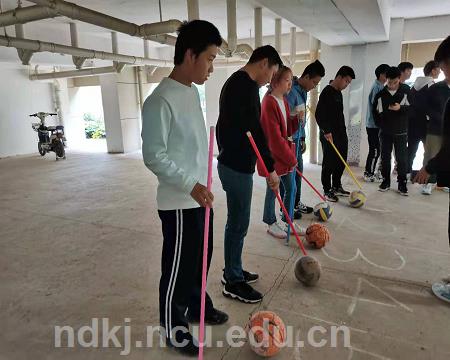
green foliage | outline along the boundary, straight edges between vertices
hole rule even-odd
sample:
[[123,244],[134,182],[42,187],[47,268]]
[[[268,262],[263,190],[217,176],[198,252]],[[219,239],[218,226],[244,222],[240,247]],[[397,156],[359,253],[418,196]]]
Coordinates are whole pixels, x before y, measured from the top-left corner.
[[106,137],[105,128],[105,127],[104,123],[102,119],[94,116],[93,114],[89,113],[85,113],[83,116],[85,127],[85,134],[87,139],[101,139]]

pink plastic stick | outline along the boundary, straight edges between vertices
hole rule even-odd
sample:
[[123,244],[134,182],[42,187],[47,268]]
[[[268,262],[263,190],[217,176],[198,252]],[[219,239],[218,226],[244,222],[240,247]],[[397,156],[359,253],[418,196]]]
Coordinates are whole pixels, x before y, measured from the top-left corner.
[[325,203],[326,201],[326,200],[324,196],[310,183],[302,173],[302,171],[301,173],[297,167],[296,170],[297,172],[307,183],[317,194]]
[[[206,295],[207,273],[208,250],[209,230],[210,208],[208,205],[205,210],[204,240],[203,247],[202,281],[201,292],[200,326],[199,333],[199,354],[198,359],[203,360],[203,355],[205,327],[205,301]],[[207,189],[211,192],[212,180],[212,168],[213,158],[214,136],[214,127],[210,126],[209,143],[208,170],[207,185]]]
[[[299,236],[297,232],[296,231],[291,219],[290,218],[287,209],[286,209],[282,200],[278,192],[279,191],[273,190],[281,207],[285,217],[287,220],[293,232],[299,246],[302,252],[306,257],[307,253]],[[258,158],[263,169],[263,171],[266,177],[268,177],[269,173],[255,142],[250,131],[249,132],[248,130],[247,135],[252,146]]]

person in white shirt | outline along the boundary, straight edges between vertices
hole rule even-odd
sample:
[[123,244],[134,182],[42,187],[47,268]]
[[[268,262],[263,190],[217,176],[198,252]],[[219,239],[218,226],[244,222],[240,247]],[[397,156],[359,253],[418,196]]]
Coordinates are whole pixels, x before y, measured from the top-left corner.
[[[175,47],[174,68],[169,77],[163,79],[154,91],[146,100],[143,107],[142,148],[144,163],[158,178],[157,201],[159,217],[162,223],[163,243],[159,292],[160,323],[168,346],[174,347],[183,354],[189,356],[195,356],[199,353],[198,343],[189,332],[188,322],[197,322],[200,317],[200,297],[202,270],[203,234],[205,218],[205,206],[212,206],[214,195],[205,187],[207,180],[208,144],[207,133],[198,92],[193,83],[202,85],[213,71],[213,63],[222,42],[221,34],[214,25],[206,21],[195,20],[184,24],[180,28]],[[222,324],[228,320],[228,315],[214,308],[211,298],[207,294],[205,309],[205,323],[210,324]],[[208,254],[208,270],[211,261],[213,246],[213,213],[211,209]]]

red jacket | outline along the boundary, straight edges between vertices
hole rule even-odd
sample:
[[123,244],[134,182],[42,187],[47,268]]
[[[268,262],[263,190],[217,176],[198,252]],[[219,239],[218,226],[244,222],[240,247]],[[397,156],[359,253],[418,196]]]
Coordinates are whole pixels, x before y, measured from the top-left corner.
[[[290,172],[297,164],[295,148],[295,144],[288,140],[288,136],[292,136],[297,131],[299,124],[298,120],[296,116],[290,116],[289,105],[283,97],[287,118],[287,127],[280,108],[276,99],[272,95],[268,94],[264,96],[261,106],[261,125],[267,140],[268,145],[275,163],[274,168],[278,175],[284,175]],[[264,176],[262,169],[258,160],[257,164],[258,174]]]

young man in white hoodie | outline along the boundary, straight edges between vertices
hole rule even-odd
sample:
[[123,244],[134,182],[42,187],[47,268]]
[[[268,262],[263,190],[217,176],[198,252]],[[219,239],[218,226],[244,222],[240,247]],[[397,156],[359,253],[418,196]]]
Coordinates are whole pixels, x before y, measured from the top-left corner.
[[[205,207],[212,205],[214,196],[206,187],[207,180],[208,140],[198,92],[193,83],[202,84],[206,81],[213,70],[213,63],[222,41],[220,33],[214,25],[206,21],[194,20],[180,27],[175,47],[174,68],[169,77],[163,79],[151,95],[146,99],[143,109],[142,150],[145,165],[158,177],[157,201],[159,217],[162,223],[163,243],[159,292],[160,322],[167,345],[175,348],[186,356],[197,356],[199,351],[197,342],[189,332],[188,322],[198,322],[200,315],[200,295],[202,271],[202,249],[205,214]],[[207,294],[205,310],[205,322],[212,325],[225,323],[229,318],[226,314],[214,308],[211,298]],[[213,213],[211,209],[208,254],[208,270],[211,259],[213,246]]]
[[427,132],[427,104],[428,88],[432,85],[439,76],[440,72],[439,64],[433,60],[431,60],[425,64],[423,71],[425,76],[417,78],[409,94],[409,98],[411,109],[409,117],[408,140],[408,173],[411,174],[414,160],[420,141],[425,147],[425,143]]

